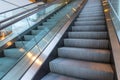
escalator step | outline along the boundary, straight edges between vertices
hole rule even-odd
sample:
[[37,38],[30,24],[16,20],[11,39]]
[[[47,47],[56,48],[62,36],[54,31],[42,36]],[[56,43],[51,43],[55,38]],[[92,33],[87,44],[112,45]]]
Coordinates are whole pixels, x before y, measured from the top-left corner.
[[31,31],[32,35],[35,35],[41,32],[43,30],[33,30]]
[[68,37],[71,38],[76,38],[89,39],[108,39],[108,35],[107,32],[68,32]]
[[51,25],[56,24],[56,22],[44,22],[43,25]]
[[48,73],[46,76],[41,79],[42,80],[82,80],[84,79],[79,79],[71,77],[65,76],[60,74],[52,73]]
[[0,78],[4,76],[6,72],[4,72],[0,71]]
[[91,12],[82,12],[79,14],[92,14],[103,13],[103,11],[95,11]]
[[80,13],[79,16],[82,15],[86,15],[84,16],[91,15],[104,15],[104,13],[102,12],[98,12],[94,13],[95,12],[91,13],[87,14],[89,13],[84,14],[86,13]]
[[16,40],[15,45],[17,48],[21,48],[25,46],[26,43],[27,45],[28,41],[17,41]]
[[102,13],[98,12],[97,13],[93,13],[89,14],[85,13],[87,14],[79,14],[79,16],[88,16],[91,15],[89,16],[100,15],[104,15],[104,13],[100,12]]
[[79,16],[80,18],[89,17],[104,17],[104,14],[90,14],[88,15],[84,14],[80,14]]
[[[42,29],[47,26],[37,26],[37,29],[41,30]],[[47,27],[49,27],[48,25]]]
[[47,19],[48,22],[58,21],[60,19]]
[[75,19],[78,21],[92,21],[90,20],[95,21],[100,20],[104,20],[104,17],[98,17],[94,18],[96,17],[92,18],[88,18],[84,17],[85,18],[82,17],[80,18]]
[[34,37],[35,41],[37,41],[37,42],[41,40],[47,33],[46,31],[42,30],[41,32]]
[[96,6],[86,7],[87,6],[83,7],[87,9],[84,10],[92,10],[90,9],[95,10],[99,10],[104,9],[100,6]]
[[91,80],[113,80],[113,71],[110,65],[109,64],[99,63],[93,62],[89,62],[77,60],[62,58],[58,58],[54,59],[53,61],[51,61],[49,65],[50,65],[50,68],[51,72],[57,73],[60,74],[69,76],[79,78]]
[[24,35],[24,39],[25,41],[29,41],[35,37],[34,35]]
[[94,16],[90,17],[83,17],[79,18],[78,16],[77,20],[89,20],[89,19],[93,20],[98,19],[99,20],[100,19],[104,19],[104,16],[100,16],[92,17]]
[[99,48],[104,49],[108,49],[109,47],[109,41],[107,40],[102,40],[88,39],[64,39],[64,45],[68,47],[74,47],[87,48],[93,48],[98,49]]
[[83,25],[104,25],[105,23],[105,21],[100,21],[102,20],[98,21],[78,21],[74,22],[75,27],[76,26]]
[[110,61],[110,51],[108,50],[99,49],[95,49],[81,48],[67,47],[62,47],[58,49],[58,56],[61,57],[74,59],[83,60],[90,61],[101,62],[105,62],[109,63]]
[[97,10],[92,9],[88,10],[81,10],[84,12],[98,12],[103,10],[101,9],[102,10]]
[[[102,7],[101,3],[96,3],[95,0],[94,1],[95,3],[92,2],[86,5],[84,9],[89,8],[87,7],[92,8],[90,7],[94,8],[99,7],[101,8]],[[95,5],[90,5],[93,4]],[[97,1],[98,1],[99,0],[97,0]]]
[[[1,74],[4,74],[5,73],[16,63],[17,59],[7,57],[4,57],[0,58],[0,72],[3,72]],[[1,76],[2,75],[0,75],[0,76]]]
[[72,31],[106,31],[107,30],[105,25],[88,25],[84,26],[72,26]]
[[7,57],[16,58],[20,58],[23,54],[24,52],[25,51],[20,49],[14,48],[10,49],[5,49],[4,51],[4,55]]
[[46,26],[53,27],[55,24],[43,23],[42,27],[43,26]]
[[37,29],[41,30],[45,28],[46,29],[50,29],[54,26],[50,25],[44,25],[42,26],[38,26]]

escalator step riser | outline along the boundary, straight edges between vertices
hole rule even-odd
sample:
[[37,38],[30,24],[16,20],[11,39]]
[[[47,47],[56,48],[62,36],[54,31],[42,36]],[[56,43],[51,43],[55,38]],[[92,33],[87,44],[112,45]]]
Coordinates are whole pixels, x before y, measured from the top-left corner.
[[107,32],[69,32],[68,35],[69,38],[75,38],[88,39],[108,39],[108,35]]
[[87,48],[91,48],[100,49],[98,48],[103,49],[108,49],[109,47],[109,41],[107,40],[101,40],[87,39],[64,39],[64,45],[67,47],[74,47]]
[[73,59],[80,60],[90,61],[99,62],[104,62],[109,63],[110,61],[110,51],[108,50],[96,49],[92,49],[80,48],[66,47],[61,47],[63,48],[59,48],[58,51],[58,56],[61,57]]
[[91,22],[87,21],[89,22],[81,21],[77,22],[79,21],[75,22],[74,23],[75,26],[84,25],[105,25],[105,22],[101,21],[101,22],[94,21],[96,22],[89,21]]
[[87,13],[81,13],[78,15],[93,15],[104,14],[103,12],[94,12],[90,13],[89,14]]
[[75,20],[80,21],[93,21],[104,20],[106,18],[102,17],[104,18],[100,17],[102,18],[91,18],[93,19],[89,18],[78,18]]
[[16,41],[15,44],[16,47],[18,48],[22,48],[26,45],[25,44],[29,43],[26,41]]
[[59,74],[54,73],[50,73],[48,74],[43,78],[40,80],[82,80],[84,79],[79,79],[71,77],[66,76]]
[[79,15],[80,18],[85,17],[104,17],[104,14],[92,14],[88,15]]
[[91,10],[92,9],[88,10],[82,10],[82,12],[89,12],[87,13],[92,12],[94,11],[95,12],[103,12],[103,9],[99,10],[93,10],[95,9]]
[[33,35],[35,35],[41,32],[43,30],[32,30],[31,33]]
[[113,80],[113,73],[112,69],[109,64],[100,63],[90,62],[83,61],[70,59],[60,58],[58,58],[54,60],[49,63],[51,72],[57,73],[68,76],[79,78],[81,79],[82,78],[86,80],[86,79],[89,80]]
[[23,55],[24,51],[23,52],[19,50],[21,49],[16,49],[18,48],[14,49],[6,49],[4,50],[4,54],[6,57],[15,58],[19,58]]
[[85,20],[90,19],[92,19],[90,20],[95,19],[104,19],[104,16],[81,16],[76,19],[82,19],[80,20],[84,19],[82,20],[87,19]]
[[91,12],[82,12],[79,14],[92,14],[103,13],[103,11],[95,11]]
[[24,35],[24,39],[25,41],[29,41],[33,39],[35,36],[33,35]]
[[98,25],[100,26],[96,25],[93,25],[95,26],[88,25],[90,26],[83,26],[85,27],[81,26],[74,26],[72,27],[72,31],[106,31],[107,30],[105,26],[103,25]]
[[1,58],[0,59],[0,77],[4,77],[2,76],[7,73],[10,68],[12,68],[15,63],[16,63],[17,59],[12,58],[8,57],[3,57]]

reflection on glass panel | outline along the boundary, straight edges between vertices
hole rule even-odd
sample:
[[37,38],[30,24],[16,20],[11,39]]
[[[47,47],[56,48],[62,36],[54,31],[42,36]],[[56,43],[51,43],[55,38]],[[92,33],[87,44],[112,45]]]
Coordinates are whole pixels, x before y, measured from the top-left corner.
[[110,0],[111,6],[111,14],[114,25],[116,32],[117,36],[120,42],[120,0]]
[[[1,51],[0,54],[0,66],[1,64],[0,71],[0,78],[9,71],[10,67],[11,69],[15,63],[23,56],[33,48],[34,49],[33,47],[41,40],[42,40],[43,36],[44,38],[46,34],[47,35],[49,31],[53,28],[54,24],[52,25],[48,28],[47,25],[43,25],[46,27],[37,26],[37,28],[40,30],[33,30],[28,33],[30,34],[20,35],[20,34],[24,32],[28,29],[32,27],[36,27],[34,26],[33,25],[37,23],[47,16],[48,15],[52,13],[54,11],[58,9],[56,8],[59,8],[63,5],[59,6],[61,5],[57,6],[55,6],[53,11],[53,9],[52,9],[49,11],[45,12],[46,10],[46,9],[39,11],[39,12],[32,15],[22,20],[17,22],[18,23],[13,24],[6,28],[1,30],[0,37],[1,37],[0,44],[1,46],[5,45],[7,48]],[[8,13],[4,15],[0,15],[0,18],[1,20],[14,14],[10,12],[11,13]],[[40,53],[41,49],[40,47],[37,47],[35,51],[34,50],[35,54],[38,49],[40,51],[36,53]],[[15,38],[19,35],[18,39],[14,43],[14,39],[13,41],[11,40]],[[34,60],[37,56],[31,55],[35,57],[31,59],[34,61]],[[3,60],[6,63],[2,63]],[[32,53],[34,52],[32,51],[31,51]],[[30,58],[30,55],[29,56]]]
[[112,0],[110,1],[112,5],[118,16],[120,16],[120,0]]
[[13,23],[12,30],[13,33],[18,33],[18,34],[29,28],[29,23],[28,25],[27,19],[24,19],[20,21],[14,24]]

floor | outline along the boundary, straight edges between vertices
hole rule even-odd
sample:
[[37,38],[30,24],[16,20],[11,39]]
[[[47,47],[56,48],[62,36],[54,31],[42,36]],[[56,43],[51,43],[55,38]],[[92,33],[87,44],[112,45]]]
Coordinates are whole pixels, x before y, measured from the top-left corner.
[[5,11],[10,10],[14,8],[15,8],[28,4],[33,3],[28,0],[0,0],[0,5],[1,5],[0,9],[0,13]]

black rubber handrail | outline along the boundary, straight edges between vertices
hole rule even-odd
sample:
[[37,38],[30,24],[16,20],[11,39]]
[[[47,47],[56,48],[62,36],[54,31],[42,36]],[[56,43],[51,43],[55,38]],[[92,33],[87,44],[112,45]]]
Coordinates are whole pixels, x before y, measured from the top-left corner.
[[[12,21],[7,23],[8,24],[2,25],[0,26],[0,30],[1,30],[8,27],[13,24],[31,15],[38,12],[39,11],[43,9],[52,5],[56,3],[58,3],[62,0],[55,0],[54,2],[42,5],[36,10],[34,10],[34,11],[20,17]],[[19,16],[21,15],[20,13]]]

